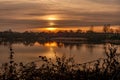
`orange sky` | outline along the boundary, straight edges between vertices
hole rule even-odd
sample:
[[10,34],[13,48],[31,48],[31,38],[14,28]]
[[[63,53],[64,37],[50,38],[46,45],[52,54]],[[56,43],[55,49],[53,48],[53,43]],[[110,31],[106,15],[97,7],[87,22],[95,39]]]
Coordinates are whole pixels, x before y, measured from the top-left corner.
[[[79,26],[84,25],[90,26],[91,25],[100,25],[109,24],[113,25],[118,24],[120,23],[120,0],[0,0],[0,31],[8,30],[11,29],[14,31],[25,32],[23,31],[29,30],[27,31],[32,30],[36,31],[45,30],[44,28],[53,27],[58,28],[60,28],[55,30],[66,30],[70,29],[74,30],[79,28]],[[100,31],[99,28],[95,28],[95,31]],[[84,30],[89,29],[87,28],[81,28]],[[71,27],[73,28],[70,28]]]
[[[89,29],[90,31],[90,27],[72,27],[66,28],[68,27],[62,28],[53,27],[50,27],[46,28],[34,28],[30,30],[37,32],[45,31],[49,31],[54,32],[61,30],[71,30],[75,31],[78,30],[82,30],[84,32],[88,31]],[[93,27],[93,31],[98,32],[102,32],[103,31],[103,27],[101,26],[96,26],[98,27]],[[118,30],[120,26],[113,26],[109,28],[113,29],[115,31],[117,28]]]

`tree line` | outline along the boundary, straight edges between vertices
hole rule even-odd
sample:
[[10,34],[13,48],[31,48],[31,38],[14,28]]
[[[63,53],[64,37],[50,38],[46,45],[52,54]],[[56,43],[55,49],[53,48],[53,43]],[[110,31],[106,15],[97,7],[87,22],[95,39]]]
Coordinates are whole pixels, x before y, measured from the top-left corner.
[[56,38],[62,37],[63,38],[74,38],[72,39],[77,38],[84,38],[88,40],[89,41],[97,41],[112,40],[120,40],[120,33],[118,32],[114,33],[110,31],[110,26],[107,26],[103,28],[104,32],[98,33],[99,32],[95,32],[92,30],[93,28],[92,29],[93,25],[87,32],[83,32],[80,30],[75,31],[69,30],[70,31],[65,30],[67,31],[50,32],[51,31],[47,32],[33,32],[29,31],[21,32],[15,32],[11,30],[0,32],[0,41],[32,41],[30,42],[34,41],[32,42],[37,41],[51,41],[51,39]]

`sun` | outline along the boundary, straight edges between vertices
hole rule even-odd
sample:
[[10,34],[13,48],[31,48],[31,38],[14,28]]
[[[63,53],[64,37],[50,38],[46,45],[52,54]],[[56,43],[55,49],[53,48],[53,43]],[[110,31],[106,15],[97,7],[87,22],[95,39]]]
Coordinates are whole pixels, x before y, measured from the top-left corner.
[[51,28],[46,28],[47,30],[52,31],[54,31],[58,28],[49,27]]
[[57,18],[55,17],[48,17],[48,20],[52,21],[53,20],[57,20]]
[[46,19],[50,21],[58,20],[58,16],[54,15],[50,15],[45,17],[47,18]]

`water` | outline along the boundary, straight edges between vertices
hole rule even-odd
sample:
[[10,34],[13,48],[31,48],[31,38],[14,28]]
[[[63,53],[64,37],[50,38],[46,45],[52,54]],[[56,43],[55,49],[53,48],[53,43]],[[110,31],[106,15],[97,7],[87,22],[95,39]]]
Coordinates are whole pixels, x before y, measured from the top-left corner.
[[[59,44],[55,42],[51,42],[42,44],[37,42],[33,43],[29,45],[26,45],[22,43],[18,43],[12,44],[12,47],[14,51],[15,52],[14,57],[15,62],[22,62],[27,63],[37,60],[39,60],[39,56],[48,56],[46,57],[54,59],[55,57],[55,52],[57,56],[59,56],[66,55],[67,57],[71,56],[75,56],[74,57],[76,61],[76,62],[80,63],[89,62],[87,61],[97,60],[99,58],[104,58],[105,56],[105,51],[106,51],[108,46],[110,46],[110,44],[109,43],[103,44],[104,43],[96,44],[91,44],[81,43],[83,44],[77,43],[78,44],[68,43],[67,44],[59,43]],[[0,62],[1,64],[9,61],[9,57],[10,53],[9,52],[9,47],[10,46],[6,45],[1,44],[0,47]],[[113,45],[116,46],[118,48],[117,51],[117,53],[120,53],[120,45]]]

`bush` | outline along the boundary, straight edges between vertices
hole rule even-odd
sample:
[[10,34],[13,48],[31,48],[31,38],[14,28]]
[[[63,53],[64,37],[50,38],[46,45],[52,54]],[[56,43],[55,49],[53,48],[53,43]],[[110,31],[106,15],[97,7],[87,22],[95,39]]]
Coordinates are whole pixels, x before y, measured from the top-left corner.
[[26,64],[20,63],[18,64],[14,62],[13,57],[13,51],[10,47],[10,53],[12,56],[9,63],[6,63],[2,65],[0,71],[1,69],[0,76],[0,80],[119,80],[120,78],[120,64],[118,59],[119,57],[117,53],[116,55],[116,48],[109,48],[109,52],[106,52],[106,59],[100,59],[85,63],[81,64],[76,64],[73,57],[68,57],[68,58],[64,55],[61,57],[57,57],[59,56],[55,55],[55,61],[54,61],[50,58],[45,57],[47,56],[39,56],[40,63],[43,63],[39,66],[38,66],[33,62]]

